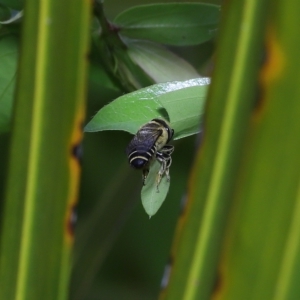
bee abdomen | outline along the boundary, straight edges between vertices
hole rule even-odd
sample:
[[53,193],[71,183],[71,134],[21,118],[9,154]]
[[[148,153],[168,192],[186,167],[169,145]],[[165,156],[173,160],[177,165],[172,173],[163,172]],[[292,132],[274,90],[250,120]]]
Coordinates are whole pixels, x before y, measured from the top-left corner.
[[142,156],[138,156],[140,157],[134,157],[130,162],[131,166],[137,169],[141,169],[145,167],[148,163],[149,162],[148,159]]
[[145,167],[151,160],[155,152],[155,146],[154,146],[149,150],[148,151],[141,149],[135,149],[129,153],[128,158],[129,162],[131,166],[137,169],[141,169]]

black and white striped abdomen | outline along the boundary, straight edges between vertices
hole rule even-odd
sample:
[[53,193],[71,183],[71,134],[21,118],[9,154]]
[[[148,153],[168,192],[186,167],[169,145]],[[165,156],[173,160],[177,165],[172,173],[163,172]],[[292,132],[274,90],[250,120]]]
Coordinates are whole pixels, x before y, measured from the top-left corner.
[[156,147],[155,145],[150,148],[139,147],[132,149],[130,153],[128,155],[128,159],[131,166],[137,169],[141,169],[143,168],[150,162],[156,151]]

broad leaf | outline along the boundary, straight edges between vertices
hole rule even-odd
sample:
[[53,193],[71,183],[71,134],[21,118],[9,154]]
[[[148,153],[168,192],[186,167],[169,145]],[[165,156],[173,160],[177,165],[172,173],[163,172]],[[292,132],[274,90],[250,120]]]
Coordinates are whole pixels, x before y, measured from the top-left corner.
[[140,127],[154,118],[159,117],[166,119],[171,122],[171,127],[175,129],[175,134],[174,138],[177,139],[199,132],[199,129],[204,101],[206,96],[207,88],[210,82],[209,78],[199,78],[197,79],[157,84],[120,97],[100,110],[86,126],[85,129],[86,132],[93,132],[105,130],[123,130],[135,134]]
[[167,111],[171,122],[171,126],[175,132],[174,139],[182,138],[199,132],[204,108],[209,80],[203,77],[202,82],[203,85],[191,86],[190,87],[175,91],[169,93],[161,96],[159,99],[162,105]]
[[[154,99],[150,93],[147,93],[147,89],[142,89],[142,90],[122,96],[111,103],[103,107],[92,119],[85,127],[85,132],[93,132],[107,130],[122,130],[130,133],[135,134],[141,125],[156,117],[161,117],[163,115],[168,118],[164,109],[158,101]],[[146,95],[150,94],[148,98]]]
[[114,23],[120,27],[120,34],[123,36],[138,39],[144,39],[153,41],[164,44],[180,46],[187,45],[193,45],[202,43],[214,37],[217,31],[220,14],[220,6],[198,3],[171,3],[167,4],[153,4],[133,7],[123,12],[115,18]]

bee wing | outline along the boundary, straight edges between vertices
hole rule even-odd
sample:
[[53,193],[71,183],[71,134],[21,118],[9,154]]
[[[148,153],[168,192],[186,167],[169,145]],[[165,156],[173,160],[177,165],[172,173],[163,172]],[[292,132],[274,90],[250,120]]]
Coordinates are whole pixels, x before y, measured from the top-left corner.
[[154,145],[157,140],[161,135],[162,133],[162,129],[157,129],[157,130],[145,133],[146,132],[139,132],[137,135],[137,137],[139,141],[145,148],[149,148],[149,149]]
[[131,141],[127,148],[127,153],[130,153],[132,150],[137,149],[144,150],[146,151],[152,148],[157,140],[161,135],[162,133],[162,129],[158,129],[154,131],[146,131],[148,132],[143,131],[139,131],[134,137]]

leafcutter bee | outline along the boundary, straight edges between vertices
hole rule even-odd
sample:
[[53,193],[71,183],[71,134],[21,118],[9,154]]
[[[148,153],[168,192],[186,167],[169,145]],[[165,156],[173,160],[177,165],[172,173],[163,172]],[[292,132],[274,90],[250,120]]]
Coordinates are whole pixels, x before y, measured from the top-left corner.
[[161,163],[161,167],[158,173],[157,180],[157,189],[160,182],[164,174],[166,174],[168,180],[170,180],[169,171],[172,162],[171,155],[174,150],[174,146],[170,145],[167,145],[173,137],[174,131],[166,121],[161,119],[154,119],[141,127],[131,141],[126,149],[126,153],[128,157],[129,163],[133,168],[138,169],[142,169],[143,173],[143,186],[145,184],[146,179],[149,172],[149,168],[151,161],[154,157]]

